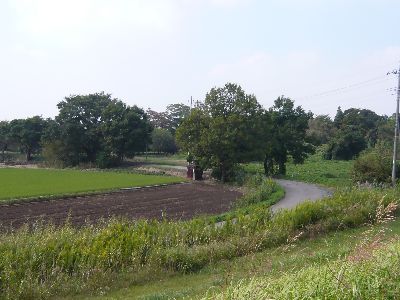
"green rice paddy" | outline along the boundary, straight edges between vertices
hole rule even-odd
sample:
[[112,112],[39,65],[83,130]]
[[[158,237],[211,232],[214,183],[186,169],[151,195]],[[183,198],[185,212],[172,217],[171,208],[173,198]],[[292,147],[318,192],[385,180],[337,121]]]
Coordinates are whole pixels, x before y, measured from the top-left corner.
[[181,182],[182,178],[166,176],[144,175],[125,172],[111,172],[91,171],[69,170],[45,169],[28,169],[4,168],[0,170],[0,202],[3,201],[13,199],[39,197],[47,197],[94,192],[112,190],[121,188],[136,187],[160,184],[165,184]]

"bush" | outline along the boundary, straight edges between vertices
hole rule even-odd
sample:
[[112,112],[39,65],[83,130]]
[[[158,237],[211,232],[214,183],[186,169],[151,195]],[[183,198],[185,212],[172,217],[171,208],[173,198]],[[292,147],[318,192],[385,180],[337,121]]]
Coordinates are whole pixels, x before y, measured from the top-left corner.
[[[367,182],[372,183],[391,183],[392,161],[392,154],[390,145],[381,144],[377,144],[375,148],[365,151],[355,160],[352,172],[353,178],[354,181],[363,183]],[[400,175],[399,164],[397,167],[397,177]]]

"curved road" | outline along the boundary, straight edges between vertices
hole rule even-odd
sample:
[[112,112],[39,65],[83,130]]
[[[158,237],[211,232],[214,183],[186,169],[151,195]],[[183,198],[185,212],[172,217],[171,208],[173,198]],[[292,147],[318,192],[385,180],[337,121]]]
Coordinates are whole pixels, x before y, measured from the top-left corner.
[[320,199],[331,195],[331,192],[327,189],[318,186],[314,184],[309,184],[301,182],[279,179],[274,179],[278,184],[284,188],[285,192],[284,198],[277,203],[270,207],[274,213],[280,209],[289,209],[294,207],[298,204],[307,200],[315,201]]

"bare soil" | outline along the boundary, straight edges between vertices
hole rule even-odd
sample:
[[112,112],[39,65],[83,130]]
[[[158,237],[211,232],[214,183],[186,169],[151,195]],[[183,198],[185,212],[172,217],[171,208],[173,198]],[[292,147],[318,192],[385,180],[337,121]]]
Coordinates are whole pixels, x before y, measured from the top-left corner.
[[77,226],[113,217],[122,217],[132,219],[160,219],[164,216],[169,219],[189,219],[197,215],[218,214],[227,211],[235,200],[241,196],[241,192],[221,185],[201,183],[186,183],[173,185],[114,192],[105,194],[74,197],[44,201],[32,201],[24,203],[0,205],[0,223],[3,229],[17,228],[25,224],[31,225],[38,221],[50,222],[56,225],[64,225],[68,217],[70,223]]

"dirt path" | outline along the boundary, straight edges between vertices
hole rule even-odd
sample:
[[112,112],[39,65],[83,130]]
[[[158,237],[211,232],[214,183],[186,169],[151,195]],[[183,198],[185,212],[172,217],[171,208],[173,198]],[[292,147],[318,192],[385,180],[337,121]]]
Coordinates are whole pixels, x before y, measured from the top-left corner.
[[113,216],[125,217],[131,219],[145,218],[150,219],[161,219],[163,214],[169,219],[188,219],[201,214],[218,214],[229,210],[231,203],[241,196],[240,192],[221,185],[215,185],[200,183],[189,183],[160,187],[156,187],[110,193],[106,194],[67,198],[48,201],[40,201],[6,205],[0,205],[0,223],[6,228],[17,228],[26,223],[31,224],[38,220],[50,221],[56,224],[64,224],[69,215],[70,223],[80,226],[87,221],[95,222],[102,218],[107,219]]
[[272,211],[277,211],[280,209],[294,208],[298,204],[307,200],[315,201],[317,200],[331,195],[331,192],[328,190],[313,184],[309,184],[301,182],[286,180],[278,179],[275,181],[285,189],[285,197],[280,201],[271,207]]

